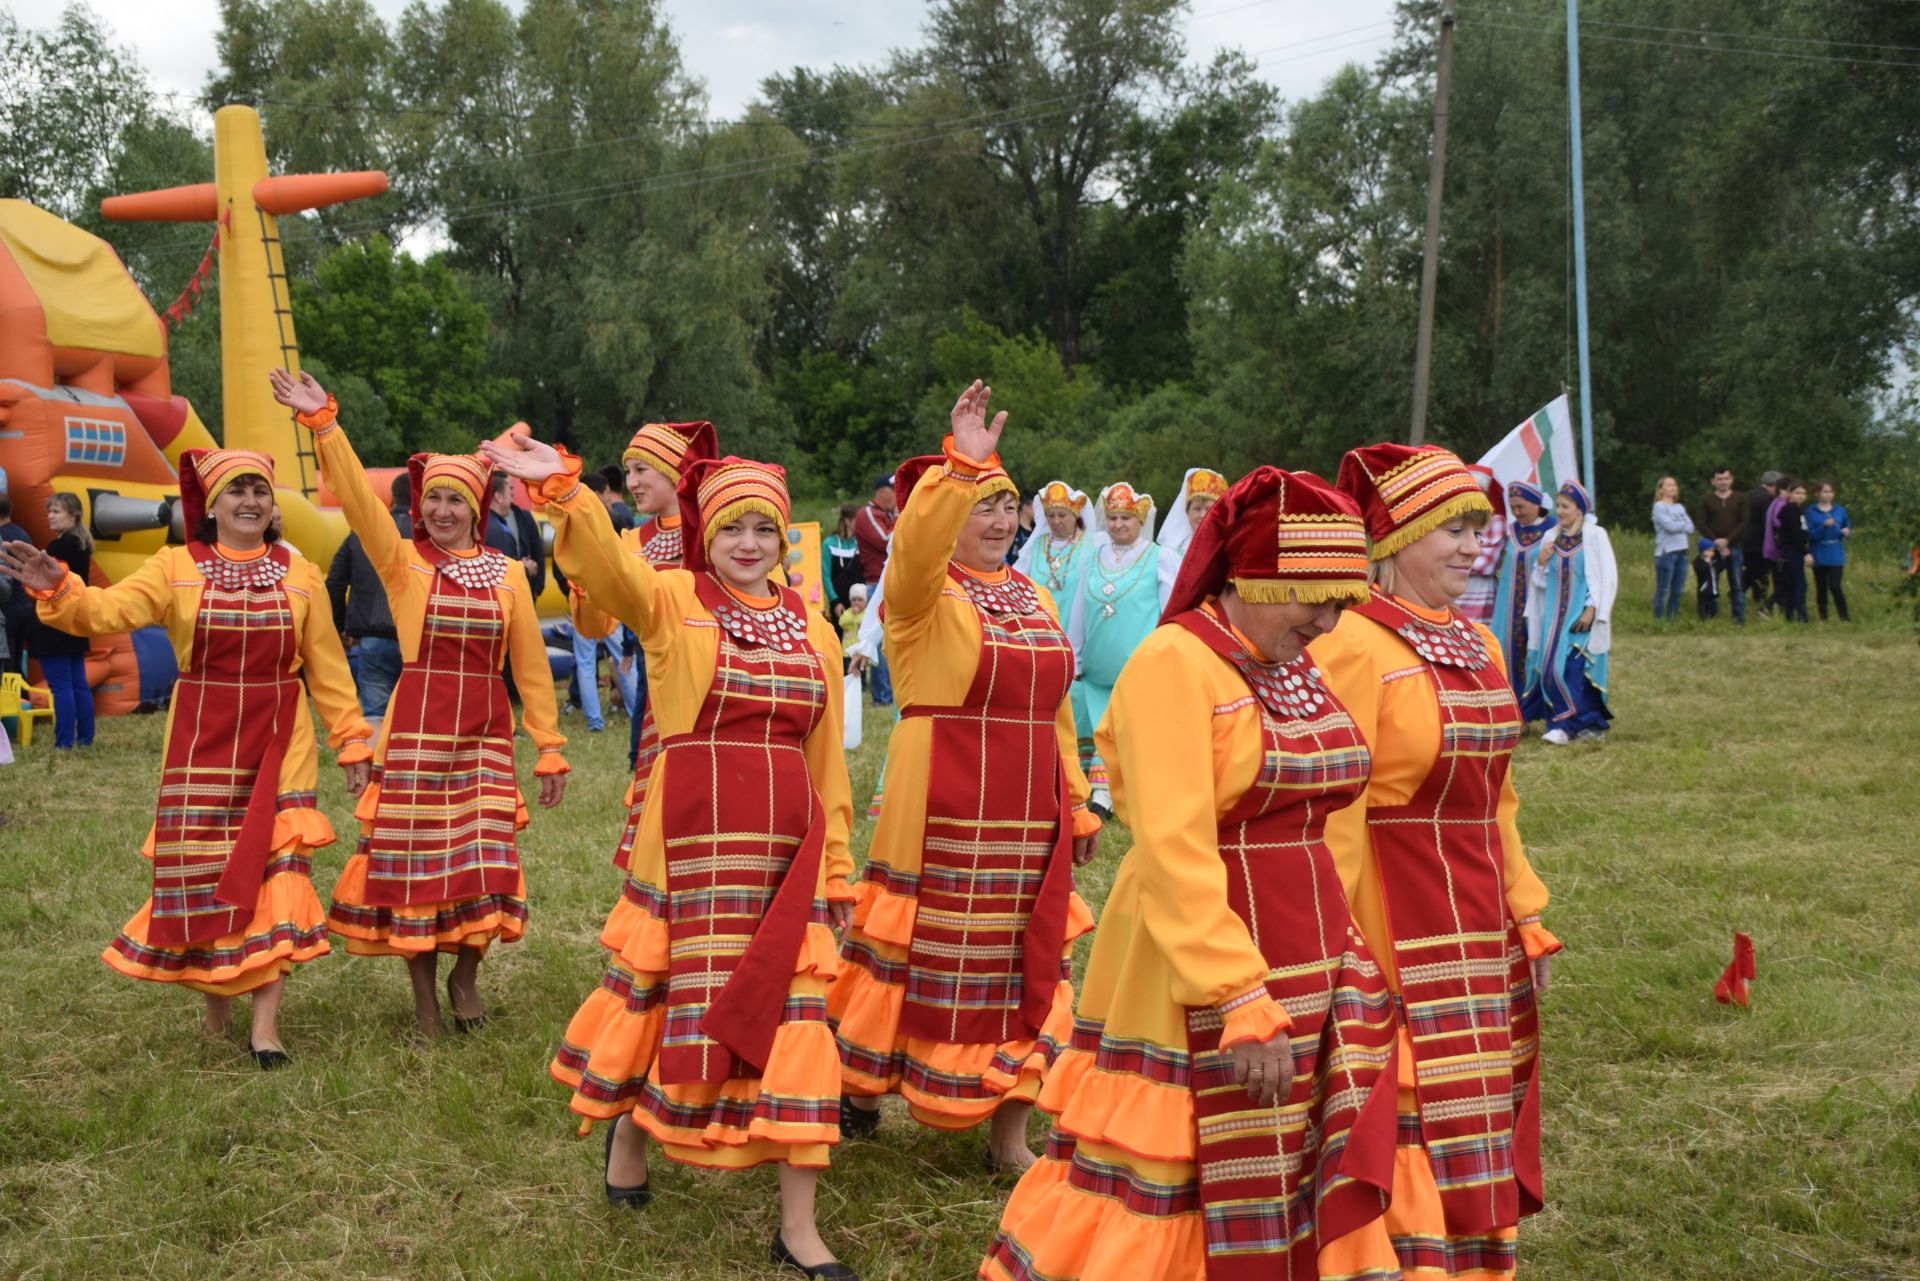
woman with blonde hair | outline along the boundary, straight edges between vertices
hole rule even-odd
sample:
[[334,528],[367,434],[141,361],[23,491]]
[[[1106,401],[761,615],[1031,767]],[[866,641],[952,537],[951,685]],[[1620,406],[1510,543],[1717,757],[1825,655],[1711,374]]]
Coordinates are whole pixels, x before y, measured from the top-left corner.
[[1652,509],[1656,585],[1653,602],[1653,615],[1656,620],[1675,618],[1679,607],[1682,585],[1687,576],[1689,556],[1695,530],[1693,520],[1681,501],[1677,478],[1667,475],[1657,482]]
[[1550,979],[1548,955],[1560,946],[1540,922],[1548,893],[1528,863],[1519,834],[1510,759],[1524,727],[1491,632],[1454,611],[1480,550],[1477,533],[1492,512],[1481,482],[1448,450],[1383,443],[1347,453],[1337,483],[1359,505],[1372,537],[1373,593],[1308,649],[1372,750],[1372,769],[1361,801],[1332,815],[1326,833],[1356,920],[1405,1016],[1399,1040],[1399,1148],[1385,1220],[1407,1279],[1498,1281],[1513,1276],[1518,1220],[1542,1207],[1537,993]]
[[1133,831],[1094,940],[1071,1040],[1053,1066],[1038,1103],[1054,1120],[1045,1155],[1016,1186],[979,1274],[990,1281],[1230,1281],[1241,1278],[1385,1278],[1397,1275],[1396,1252],[1380,1219],[1395,1165],[1395,1014],[1381,970],[1355,927],[1325,834],[1330,815],[1358,800],[1369,774],[1369,749],[1304,648],[1368,593],[1367,532],[1351,499],[1315,476],[1263,466],[1233,485],[1200,521],[1161,624],[1131,658],[1099,734],[1120,814]]

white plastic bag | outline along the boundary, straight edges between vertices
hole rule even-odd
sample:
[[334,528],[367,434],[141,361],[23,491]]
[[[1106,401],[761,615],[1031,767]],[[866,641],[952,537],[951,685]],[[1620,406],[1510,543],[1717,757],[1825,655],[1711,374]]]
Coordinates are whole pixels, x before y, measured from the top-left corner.
[[864,701],[860,675],[856,673],[848,673],[844,679],[844,715],[843,748],[848,751],[856,750],[862,745]]

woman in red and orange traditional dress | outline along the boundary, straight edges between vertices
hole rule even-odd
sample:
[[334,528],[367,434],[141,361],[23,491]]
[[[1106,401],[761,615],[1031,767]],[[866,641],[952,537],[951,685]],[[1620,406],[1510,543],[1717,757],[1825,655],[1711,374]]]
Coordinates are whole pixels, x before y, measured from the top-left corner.
[[1354,924],[1324,833],[1329,816],[1359,798],[1370,759],[1358,729],[1303,652],[1308,640],[1332,628],[1344,604],[1367,597],[1367,539],[1357,506],[1319,478],[1263,466],[1231,487],[1201,519],[1161,626],[1140,646],[1117,683],[1099,737],[1118,805],[1134,836],[1102,913],[1069,1046],[1053,1066],[1039,1103],[1055,1120],[1046,1155],[1017,1185],[979,1275],[992,1281],[1084,1281],[1373,1278],[1397,1277],[1394,1249],[1380,1220],[1395,1160],[1394,1018],[1383,976]]
[[[717,457],[716,436],[711,422],[648,423],[635,433],[622,457],[627,483],[639,514],[647,519],[618,535],[628,552],[657,569],[681,568],[684,558],[683,525],[679,512],[677,487],[683,474],[693,463]],[[639,674],[641,712],[634,725],[633,774],[624,801],[628,814],[614,854],[615,866],[626,870],[644,810],[648,780],[660,748],[660,736],[652,717],[645,672]],[[613,616],[593,605],[584,586],[570,581],[572,611],[576,627],[586,624],[590,633],[614,626]],[[637,903],[645,903],[645,888],[630,884],[629,893]]]
[[1514,1275],[1517,1223],[1541,1206],[1537,994],[1549,981],[1549,955],[1561,946],[1539,921],[1548,893],[1528,863],[1518,832],[1509,758],[1524,725],[1493,634],[1454,611],[1480,551],[1477,534],[1492,512],[1480,482],[1453,454],[1439,448],[1381,444],[1349,452],[1337,482],[1362,507],[1372,540],[1376,582],[1370,600],[1347,611],[1336,630],[1314,642],[1310,652],[1374,749],[1371,779],[1361,802],[1334,816],[1327,833],[1358,924],[1385,971],[1402,1017],[1399,1087],[1400,1143],[1387,1222],[1408,1281],[1497,1281]]
[[180,459],[181,504],[189,536],[187,545],[163,548],[124,581],[106,589],[90,587],[28,543],[6,543],[5,569],[40,597],[40,618],[71,634],[107,635],[159,624],[167,628],[181,673],[169,708],[157,814],[143,852],[153,862],[152,895],[101,956],[108,965],[129,977],[181,984],[205,994],[207,1028],[224,1033],[234,995],[253,995],[250,1053],[262,1069],[288,1061],[276,1024],[285,978],[294,966],[328,952],[326,920],[310,880],[312,849],[332,843],[335,832],[316,806],[317,756],[306,691],[319,708],[354,795],[367,783],[371,731],[361,716],[320,570],[267,535],[274,506],[271,458],[249,450],[192,450]]
[[1018,522],[1018,492],[994,452],[1007,415],[986,421],[989,390],[976,381],[955,403],[944,455],[911,460],[896,473],[902,509],[891,543],[883,597],[885,640],[903,710],[887,750],[885,797],[842,951],[843,974],[830,993],[854,1132],[870,1133],[878,1121],[878,1096],[898,1091],[922,1125],[957,1131],[992,1118],[989,1160],[1014,1170],[1033,1163],[1024,1132],[1049,1058],[1070,1030],[1072,995],[1067,958],[1070,941],[1093,926],[1092,915],[1073,888],[1072,865],[1091,859],[1101,823],[1087,811],[1069,694],[1074,659],[1051,597],[1003,562]]
[[404,956],[412,983],[417,1031],[430,1038],[441,1032],[436,970],[440,951],[455,956],[446,986],[457,1029],[476,1030],[485,1022],[477,971],[492,941],[517,941],[525,931],[528,907],[515,834],[529,821],[514,775],[513,716],[501,670],[510,654],[523,706],[522,725],[538,750],[539,802],[545,808],[560,803],[567,769],[546,652],[524,566],[482,545],[480,523],[490,491],[491,467],[475,456],[416,454],[409,460],[413,537],[403,540],[386,505],[377,498],[336,416],[337,405],[308,374],[296,380],[276,369],[271,375],[275,394],[313,434],[321,471],[386,589],[404,661],[381,730],[374,776],[356,808],[362,840],[335,885],[327,921],[355,956]]
[[617,541],[604,506],[578,483],[580,460],[520,436],[484,452],[548,503],[557,562],[594,602],[636,631],[646,654],[653,714],[661,739],[628,863],[628,885],[601,934],[610,957],[601,983],[572,1017],[550,1071],[573,1090],[572,1110],[591,1121],[607,1120],[605,1195],[616,1205],[647,1203],[646,1140],[677,1162],[722,1170],[778,1163],[782,1208],[771,1257],[810,1276],[852,1278],[820,1238],[814,1212],[816,1180],[839,1136],[838,1065],[824,995],[836,972],[832,928],[850,915],[850,795],[842,745],[842,680],[835,628],[780,583],[790,507],[782,470],[738,458],[693,463],[679,482],[686,569],[659,571]]

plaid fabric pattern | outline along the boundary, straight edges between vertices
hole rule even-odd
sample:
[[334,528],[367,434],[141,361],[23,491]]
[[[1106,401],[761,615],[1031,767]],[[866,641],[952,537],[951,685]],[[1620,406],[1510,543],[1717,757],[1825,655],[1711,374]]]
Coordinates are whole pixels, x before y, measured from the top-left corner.
[[1063,975],[1065,920],[1071,884],[1069,806],[1054,727],[1057,708],[1068,692],[1074,660],[1064,632],[1036,601],[1033,613],[993,615],[974,605],[983,640],[978,666],[963,704],[955,707],[908,707],[902,716],[926,716],[933,721],[922,865],[899,1032],[947,1043],[1000,1043],[1034,1037]]
[[[1265,988],[1288,1012],[1295,1073],[1289,1095],[1267,1110],[1254,1107],[1245,1086],[1234,1083],[1231,1053],[1220,1048],[1225,1016],[1213,1006],[1188,1011],[1188,1047],[1197,1134],[1197,1184],[1204,1220],[1208,1278],[1236,1281],[1275,1276],[1316,1277],[1317,1249],[1384,1213],[1393,1171],[1395,1014],[1385,979],[1356,928],[1324,835],[1328,816],[1357,799],[1369,776],[1370,757],[1346,709],[1330,697],[1319,709],[1282,720],[1258,699],[1263,759],[1257,778],[1219,823],[1218,850],[1227,867],[1228,900],[1270,966]],[[1253,685],[1250,657],[1210,606],[1175,618]]]
[[[250,849],[239,848],[258,789],[277,787],[279,748],[284,749],[298,704],[299,678],[288,673],[298,648],[293,612],[281,581],[269,584],[232,587],[202,583],[189,664],[175,685],[173,717],[164,754],[155,821],[150,946],[179,947],[202,944],[244,928],[251,918],[259,880],[218,893],[231,861],[239,855],[266,863],[270,827],[261,831],[257,819],[249,834]],[[287,564],[287,550],[271,546],[265,554]],[[243,460],[229,463],[236,474],[258,469]],[[271,757],[275,776],[262,782],[261,767]],[[195,547],[195,561],[219,555],[212,549]]]
[[[264,929],[244,935],[237,943],[225,947],[211,944],[188,945],[183,948],[158,948],[120,931],[111,945],[115,952],[135,965],[176,974],[190,969],[215,970],[241,966],[254,957],[269,953],[285,943],[298,950],[314,947],[326,940],[327,928],[323,920],[305,931],[289,921],[268,922]],[[311,876],[311,860],[305,853],[277,854],[267,865],[265,879],[282,875]]]
[[[614,856],[614,865],[624,870],[628,867],[644,810],[654,766],[661,753],[660,735],[649,703],[641,709],[641,725],[634,771],[628,795],[628,813]],[[683,558],[682,525],[667,529],[654,519],[641,532],[652,531],[642,542],[637,536],[628,542],[630,550],[639,542],[634,554],[643,557],[655,569],[680,568]],[[677,481],[678,465],[672,473]]]
[[[670,959],[659,1081],[670,1084],[755,1076],[759,1066],[716,1038],[708,1021],[718,1002],[752,996],[760,1033],[770,1042],[775,1024],[798,1017],[791,1004],[783,1015],[771,992],[749,994],[733,981],[763,931],[772,928],[793,934],[778,970],[784,983],[806,923],[824,917],[824,906],[813,896],[824,819],[802,746],[827,709],[827,688],[819,657],[809,646],[792,653],[766,647],[744,648],[729,631],[718,629],[717,668],[706,699],[690,732],[665,741],[661,766]],[[641,1101],[667,1124],[681,1126],[665,1096],[651,1089]],[[705,574],[695,581],[703,604],[713,609],[724,589]],[[775,899],[795,902],[793,920],[782,918]]]
[[[429,545],[416,544],[435,569],[417,659],[404,665],[390,702],[388,741],[375,777],[380,789],[376,816],[361,846],[368,860],[366,910],[510,896],[520,883],[515,828],[520,799],[514,775],[511,713],[501,673],[506,651],[506,617],[495,588],[466,588],[441,567],[451,558]],[[355,906],[336,903],[334,910],[343,921],[355,920]]]
[[[1538,1101],[1536,1095],[1538,1025],[1529,966],[1505,897],[1505,849],[1496,816],[1513,749],[1522,729],[1512,689],[1496,667],[1471,668],[1421,662],[1433,686],[1442,726],[1441,752],[1416,795],[1406,805],[1369,807],[1369,830],[1387,902],[1405,1020],[1414,1040],[1420,1132],[1441,1196],[1449,1237],[1469,1239],[1510,1227],[1539,1207]],[[1396,633],[1409,617],[1391,598],[1378,593],[1356,612]]]

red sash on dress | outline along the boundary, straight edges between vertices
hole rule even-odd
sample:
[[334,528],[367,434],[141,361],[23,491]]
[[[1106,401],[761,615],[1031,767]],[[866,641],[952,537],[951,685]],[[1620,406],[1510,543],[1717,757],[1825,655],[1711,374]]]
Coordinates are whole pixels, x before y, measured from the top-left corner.
[[1171,621],[1193,633],[1246,679],[1261,721],[1262,763],[1253,783],[1218,825],[1218,851],[1228,869],[1228,899],[1270,967],[1265,990],[1290,1013],[1294,1076],[1290,1094],[1272,1108],[1259,1109],[1233,1077],[1232,1055],[1220,1049],[1224,1015],[1212,1006],[1189,1009],[1187,1022],[1197,1136],[1196,1159],[1210,1281],[1318,1280],[1317,1249],[1382,1215],[1391,1187],[1396,1145],[1396,1036],[1390,992],[1353,920],[1324,832],[1329,815],[1357,800],[1369,777],[1369,752],[1354,723],[1305,657],[1288,664],[1259,664],[1209,607],[1183,613]]
[[[632,846],[637,837],[649,787],[653,766],[661,751],[661,741],[648,698],[640,710],[641,721],[633,775],[628,792],[628,815],[613,860],[615,866],[623,870],[628,869]],[[683,559],[682,528],[656,529],[644,542],[638,554],[657,570],[681,567]],[[649,521],[649,528],[658,523],[656,518]],[[638,661],[645,663],[644,653]]]
[[366,902],[374,906],[433,904],[516,892],[519,876],[515,831],[520,799],[514,775],[511,710],[502,674],[506,648],[506,618],[495,591],[505,576],[506,557],[488,548],[473,558],[454,557],[420,537],[414,544],[434,571],[417,659],[403,666],[389,703],[386,750],[375,776],[380,789],[375,820],[360,848],[368,857]]
[[190,542],[188,550],[206,578],[196,615],[191,662],[175,686],[173,719],[164,757],[154,836],[151,944],[167,948],[198,944],[243,928],[253,915],[270,856],[280,768],[296,719],[301,680],[287,670],[298,653],[291,608],[282,581],[291,563],[288,550],[275,544],[253,562],[229,562],[212,547]]
[[719,622],[686,622],[719,629],[718,657],[712,685],[691,730],[663,741],[662,829],[666,856],[670,952],[666,1023],[659,1059],[661,1083],[715,1082],[764,1074],[775,1033],[782,1020],[794,966],[814,911],[826,816],[811,779],[803,743],[826,712],[827,690],[819,657],[806,638],[806,613],[798,595],[783,588],[778,609],[758,612],[740,604],[709,574],[695,576],[696,596]]
[[1496,816],[1513,749],[1522,731],[1517,702],[1474,627],[1458,617],[1445,624],[1430,623],[1378,591],[1354,611],[1405,638],[1432,678],[1441,716],[1441,751],[1415,796],[1404,806],[1370,806],[1367,817],[1398,970],[1402,1011],[1415,1048],[1420,1128],[1451,1235],[1477,1235],[1512,1226],[1542,1206],[1538,1097],[1538,1023],[1529,965],[1504,892],[1504,846]]
[[986,584],[949,565],[949,575],[973,600],[983,637],[979,664],[963,703],[957,706],[908,705],[901,715],[931,720],[931,746],[922,865],[899,1031],[947,1043],[998,1044],[1037,1036],[1051,1006],[1055,987],[1066,975],[1064,948],[1072,880],[1070,799],[1055,728],[1057,712],[1071,685],[1073,658],[1065,633],[1042,607],[1029,579],[1011,570],[1005,583]]

